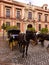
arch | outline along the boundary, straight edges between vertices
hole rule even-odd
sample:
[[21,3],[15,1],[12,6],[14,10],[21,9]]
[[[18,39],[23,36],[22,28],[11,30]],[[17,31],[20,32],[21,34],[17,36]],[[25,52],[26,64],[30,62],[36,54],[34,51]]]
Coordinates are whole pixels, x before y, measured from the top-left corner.
[[27,27],[28,28],[32,28],[33,27],[32,24],[28,24]]

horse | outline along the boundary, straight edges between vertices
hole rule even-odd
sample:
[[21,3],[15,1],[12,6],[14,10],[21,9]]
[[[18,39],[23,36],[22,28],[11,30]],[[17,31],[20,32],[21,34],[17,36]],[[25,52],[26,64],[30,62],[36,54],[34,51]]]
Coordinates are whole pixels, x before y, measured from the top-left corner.
[[41,34],[37,34],[37,38],[39,41],[39,43],[40,41],[43,48],[44,46],[44,42],[45,40],[49,41],[49,34],[45,34],[39,33]]
[[[33,40],[37,43],[35,44],[39,43],[37,41],[36,34],[35,33],[30,31],[26,31],[25,35],[24,33],[21,33],[19,36],[19,42],[20,50],[21,48],[23,55],[22,53],[22,57],[24,57],[24,53],[27,55],[25,56],[29,55],[27,53],[30,41],[31,40]],[[25,52],[25,51],[26,51],[27,52]]]

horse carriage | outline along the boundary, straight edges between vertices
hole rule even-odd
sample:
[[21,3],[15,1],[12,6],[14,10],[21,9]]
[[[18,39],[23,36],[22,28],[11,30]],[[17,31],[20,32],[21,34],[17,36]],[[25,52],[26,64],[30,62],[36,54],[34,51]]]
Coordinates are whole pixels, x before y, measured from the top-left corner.
[[13,30],[8,30],[7,34],[9,39],[9,45],[11,49],[12,51],[13,49],[16,45],[18,42],[20,30],[11,29]]
[[30,40],[34,40],[36,43],[37,45],[37,39],[35,33],[29,30],[26,30],[26,33],[20,33],[20,30],[19,30],[11,29],[13,30],[9,30],[8,33],[7,31],[9,40],[9,45],[12,51],[14,46],[15,47],[18,42],[18,44],[21,52],[22,49],[22,54],[23,52],[22,56],[23,58],[25,53],[27,57],[28,46],[29,47]]

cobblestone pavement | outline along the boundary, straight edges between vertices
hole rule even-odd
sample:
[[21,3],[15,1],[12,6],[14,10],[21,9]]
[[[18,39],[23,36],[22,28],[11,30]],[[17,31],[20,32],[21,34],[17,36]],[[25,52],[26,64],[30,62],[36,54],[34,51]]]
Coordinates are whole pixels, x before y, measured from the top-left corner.
[[[45,47],[41,47],[41,45],[39,44],[35,46],[32,46],[32,44],[29,45],[28,54],[27,58],[25,55],[25,58],[22,58],[22,53],[20,53],[18,47],[16,50],[12,51],[10,49],[8,46],[8,44],[5,40],[4,43],[1,39],[0,42],[1,40],[0,45],[1,43],[0,50],[0,65],[49,65],[49,54],[46,49]],[[6,45],[5,46],[5,44],[6,44]]]

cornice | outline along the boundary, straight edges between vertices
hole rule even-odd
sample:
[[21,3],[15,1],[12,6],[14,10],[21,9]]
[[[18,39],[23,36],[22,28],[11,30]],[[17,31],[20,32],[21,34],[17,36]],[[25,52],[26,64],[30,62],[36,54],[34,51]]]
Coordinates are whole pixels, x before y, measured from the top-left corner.
[[36,10],[44,12],[49,13],[49,11],[44,10],[40,9],[34,9]]
[[15,4],[12,0],[12,2],[9,2],[1,0],[0,1],[1,2],[8,4],[17,6],[24,7],[23,5],[16,3]]
[[24,19],[18,18],[20,19],[14,18],[12,18],[0,17],[0,19],[6,19],[4,20],[8,19],[13,20],[18,20],[22,21]]

